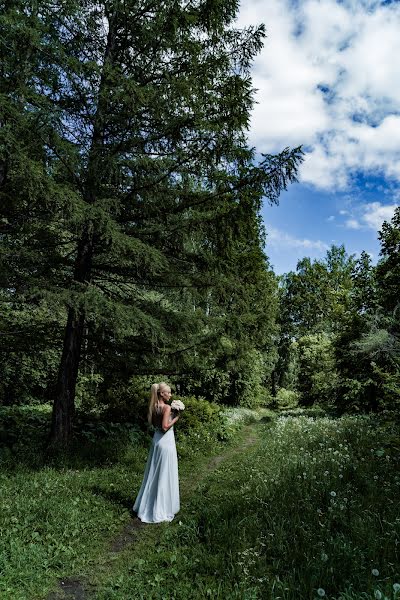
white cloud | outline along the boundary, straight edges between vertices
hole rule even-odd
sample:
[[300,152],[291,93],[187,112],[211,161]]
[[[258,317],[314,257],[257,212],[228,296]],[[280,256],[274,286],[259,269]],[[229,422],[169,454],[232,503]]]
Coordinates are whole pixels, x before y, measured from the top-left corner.
[[[384,221],[390,221],[394,214],[395,208],[399,205],[395,204],[385,205],[377,201],[355,207],[350,218],[346,219],[344,224],[346,228],[355,229],[370,229],[375,231],[379,231]],[[338,211],[343,215],[348,213],[348,211]]]
[[329,249],[329,245],[320,240],[313,240],[296,238],[278,229],[270,227],[272,228],[267,228],[267,247],[270,246],[275,248],[288,249],[303,249],[316,251],[322,253]]
[[398,205],[383,205],[378,202],[374,202],[367,204],[364,208],[363,220],[368,227],[375,230],[380,230],[382,225],[384,221],[390,221],[394,214],[395,209]]
[[345,224],[347,228],[354,229],[359,229],[360,227],[360,223],[355,219],[348,219]]
[[262,52],[256,60],[253,71],[254,86],[258,89],[250,134],[251,143],[261,152],[276,152],[286,146],[304,145],[307,149],[307,157],[300,170],[300,180],[323,189],[346,189],[350,175],[356,171],[378,174],[400,181],[400,61],[396,60],[400,53],[400,2],[385,3],[374,0],[309,0],[242,0],[239,21],[239,26],[266,22],[268,36]]

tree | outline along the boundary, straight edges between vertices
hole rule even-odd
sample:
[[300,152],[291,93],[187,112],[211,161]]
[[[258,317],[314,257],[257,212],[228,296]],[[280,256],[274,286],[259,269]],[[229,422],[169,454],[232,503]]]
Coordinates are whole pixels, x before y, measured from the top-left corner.
[[304,335],[298,339],[299,359],[298,388],[302,395],[301,403],[305,406],[309,406],[317,403],[334,404],[336,399],[337,375],[332,335],[321,333]]
[[[331,351],[334,338],[343,328],[349,316],[353,287],[352,274],[355,262],[354,257],[347,254],[343,246],[333,246],[328,250],[325,259],[312,261],[306,257],[298,262],[296,272],[291,272],[283,276],[280,283],[280,308],[278,321],[280,329],[278,348],[279,357],[276,368],[276,380],[278,386],[295,386],[294,375],[308,359],[301,356],[301,352],[307,352],[307,356],[313,356],[314,349],[318,355],[317,347],[321,346],[321,351],[324,355]],[[297,387],[300,383],[304,398],[308,390],[311,394],[308,400],[312,402],[315,398],[311,383],[298,382]],[[330,357],[325,362],[327,366],[326,377],[331,377]],[[306,370],[318,366],[311,360]],[[305,343],[295,345],[302,337]],[[318,367],[320,373],[323,367]],[[303,377],[298,372],[297,377]]]
[[[56,386],[51,437],[52,443],[67,443],[71,433],[76,381],[85,335],[106,350],[141,356],[144,366],[151,356],[154,371],[165,369],[165,352],[173,339],[176,356],[183,355],[189,339],[198,344],[204,329],[205,312],[192,309],[206,297],[197,290],[213,289],[220,278],[232,275],[229,250],[220,236],[231,237],[239,226],[245,229],[259,210],[262,196],[275,203],[282,188],[294,178],[302,151],[285,149],[279,156],[265,155],[257,165],[254,150],[247,147],[246,132],[254,96],[248,71],[253,57],[262,46],[264,26],[237,31],[233,25],[238,8],[236,0],[181,2],[174,0],[129,0],[49,2],[4,2],[2,26],[7,29],[4,47],[24,65],[16,88],[11,92],[9,83],[15,71],[15,60],[4,63],[1,80],[7,92],[2,99],[5,157],[8,173],[2,192],[6,204],[3,255],[12,267],[18,264],[17,275],[3,272],[3,285],[17,295],[23,289],[26,301],[34,298],[67,310],[64,340]],[[26,32],[26,48],[21,52],[20,31]]]
[[398,408],[400,397],[400,355],[398,303],[398,292],[400,279],[399,260],[400,243],[399,209],[396,209],[392,222],[385,222],[379,235],[381,243],[381,258],[376,267],[372,266],[370,257],[363,251],[353,270],[353,281],[352,304],[346,324],[335,343],[338,369],[340,374],[339,397],[342,409],[367,409],[376,411],[385,408]]
[[378,262],[376,275],[379,287],[379,297],[380,303],[386,311],[390,311],[398,323],[400,319],[399,309],[400,267],[400,207],[397,207],[392,218],[391,222],[384,222],[378,236],[381,243],[381,260]]

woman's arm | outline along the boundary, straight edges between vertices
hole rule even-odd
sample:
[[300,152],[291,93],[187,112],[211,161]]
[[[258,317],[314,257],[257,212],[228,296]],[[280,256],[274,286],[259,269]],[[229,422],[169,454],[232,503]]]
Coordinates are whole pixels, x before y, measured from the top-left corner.
[[164,409],[162,423],[162,431],[167,432],[170,427],[179,419],[179,415],[173,418],[171,421],[169,420],[171,412],[171,408],[168,404]]

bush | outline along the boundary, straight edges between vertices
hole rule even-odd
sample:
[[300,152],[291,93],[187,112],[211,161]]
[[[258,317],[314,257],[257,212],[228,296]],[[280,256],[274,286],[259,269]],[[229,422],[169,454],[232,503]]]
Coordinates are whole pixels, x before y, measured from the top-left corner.
[[143,430],[147,430],[147,413],[150,396],[150,388],[152,382],[148,378],[133,376],[126,382],[118,382],[113,385],[104,391],[100,399],[100,406],[104,419],[108,421],[137,423]]
[[284,388],[280,388],[277,393],[276,398],[276,403],[279,408],[294,408],[298,406],[300,395],[297,391],[291,390]]
[[185,409],[182,413],[179,420],[179,430],[186,433],[200,429],[206,425],[209,425],[220,418],[221,408],[217,404],[209,402],[203,398],[197,398],[193,396],[185,397],[177,396],[173,396],[173,399],[180,400],[185,404]]
[[303,406],[311,406],[315,403],[322,403],[331,404],[335,402],[338,384],[338,373],[337,371],[334,350],[333,337],[325,333],[303,335],[298,341],[299,357],[298,387],[301,394],[301,402]]

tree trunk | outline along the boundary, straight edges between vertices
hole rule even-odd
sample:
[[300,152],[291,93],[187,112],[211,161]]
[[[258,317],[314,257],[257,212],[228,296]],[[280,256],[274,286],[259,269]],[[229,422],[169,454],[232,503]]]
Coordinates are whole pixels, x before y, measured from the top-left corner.
[[[56,387],[56,393],[53,407],[52,424],[49,440],[50,446],[67,445],[71,437],[74,409],[75,391],[85,325],[85,314],[82,307],[76,308],[70,307],[68,317],[61,360]],[[108,98],[104,91],[107,87],[106,65],[111,62],[115,39],[115,24],[113,15],[108,15],[109,27],[103,63],[103,69],[98,94],[98,103],[93,132],[85,186],[84,200],[89,204],[95,204],[97,198],[98,184],[102,174],[102,149]],[[89,284],[91,276],[95,234],[93,224],[90,220],[86,225],[79,242],[74,274],[74,282]]]
[[85,317],[83,313],[79,314],[71,307],[69,310],[62,355],[59,369],[52,415],[52,424],[49,442],[49,446],[66,446],[71,438],[73,418],[74,414],[74,404],[76,383],[78,372]]
[[[71,438],[74,409],[75,392],[85,324],[85,314],[83,308],[69,307],[68,316],[64,339],[62,355],[59,368],[52,414],[52,424],[49,439],[49,446],[66,446]],[[93,254],[93,237],[91,223],[85,229],[79,244],[74,273],[74,281],[87,284],[90,280]]]

